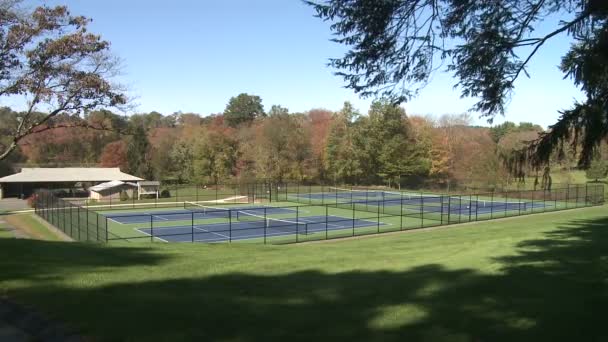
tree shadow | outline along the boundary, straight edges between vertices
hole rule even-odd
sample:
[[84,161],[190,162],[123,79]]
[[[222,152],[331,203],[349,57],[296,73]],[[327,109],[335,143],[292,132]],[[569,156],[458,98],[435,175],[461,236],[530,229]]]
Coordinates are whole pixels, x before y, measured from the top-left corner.
[[1,267],[0,281],[54,279],[61,279],[70,277],[80,271],[86,271],[111,272],[113,268],[127,267],[136,265],[145,266],[157,265],[169,259],[169,257],[152,248],[146,247],[111,247],[89,243],[71,243],[24,239],[0,239],[0,250],[3,255],[0,259]]
[[[608,303],[608,219],[573,221],[545,234],[544,239],[521,242],[515,255],[494,259],[501,268],[491,273],[483,273],[470,269],[448,269],[435,263],[399,271],[356,271],[329,273],[313,270],[281,274],[258,275],[242,273],[222,274],[205,277],[166,279],[127,282],[92,288],[72,288],[55,281],[54,286],[30,286],[17,291],[17,295],[37,303],[44,303],[45,308],[76,324],[86,334],[109,340],[130,340],[281,341],[285,340],[382,341],[607,341],[608,333],[604,328],[604,313]],[[108,258],[112,267],[119,267],[121,257],[129,264],[151,265],[162,262],[163,258],[142,248],[133,254],[117,249],[118,256],[110,255],[114,249],[99,248],[99,254],[76,262],[76,267],[101,267]],[[24,265],[25,271],[10,273],[11,278],[29,277],[43,266]],[[53,274],[52,263],[70,260],[69,254],[50,261],[45,275]]]

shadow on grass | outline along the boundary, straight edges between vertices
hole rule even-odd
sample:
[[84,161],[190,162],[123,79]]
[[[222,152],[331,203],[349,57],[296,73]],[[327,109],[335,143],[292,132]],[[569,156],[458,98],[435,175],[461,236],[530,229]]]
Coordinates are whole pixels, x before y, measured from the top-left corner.
[[70,243],[23,239],[0,239],[0,250],[2,254],[0,260],[1,270],[0,281],[56,279],[68,278],[81,271],[108,270],[113,267],[142,266],[148,266],[157,265],[169,258],[161,254],[155,249],[143,247],[138,248],[108,247],[96,244]]
[[[544,239],[521,242],[516,255],[495,259],[501,267],[499,272],[487,274],[465,269],[455,270],[432,264],[397,272],[349,272],[330,274],[313,270],[279,275],[224,274],[202,278],[182,278],[134,283],[120,283],[82,290],[57,286],[33,286],[18,290],[18,296],[44,303],[81,327],[84,333],[111,340],[177,340],[274,341],[295,340],[364,341],[606,341],[605,314],[608,302],[608,219],[572,222],[546,234]],[[64,267],[94,267],[160,263],[163,259],[144,250],[98,248],[93,255],[78,259],[82,251],[65,252],[47,265],[23,264],[23,269],[9,272],[10,278],[29,277],[39,272],[48,276],[54,274],[53,263],[64,263]],[[59,247],[56,251],[44,252],[53,259],[53,252],[62,253]]]

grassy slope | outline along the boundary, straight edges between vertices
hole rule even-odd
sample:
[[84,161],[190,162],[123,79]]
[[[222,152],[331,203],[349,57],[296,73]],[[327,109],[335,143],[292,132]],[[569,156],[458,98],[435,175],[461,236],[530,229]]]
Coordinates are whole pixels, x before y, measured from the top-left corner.
[[379,236],[373,238],[291,246],[158,244],[151,246],[130,244],[105,246],[83,244],[0,239],[0,249],[12,258],[0,258],[0,292],[51,312],[100,340],[221,340],[228,341],[277,340],[348,340],[509,341],[608,340],[603,314],[608,303],[608,217],[605,207],[592,208],[469,225],[416,233]]
[[51,241],[55,241],[60,240],[56,233],[51,231],[41,223],[33,217],[35,214],[31,213],[29,214],[16,214],[4,217],[6,221],[16,228],[22,230],[28,236],[33,239]]
[[[13,233],[3,229],[8,227],[6,223],[0,223],[0,238],[11,238],[13,237]],[[1,210],[0,212],[0,218],[6,217],[5,216],[1,216],[3,214]]]

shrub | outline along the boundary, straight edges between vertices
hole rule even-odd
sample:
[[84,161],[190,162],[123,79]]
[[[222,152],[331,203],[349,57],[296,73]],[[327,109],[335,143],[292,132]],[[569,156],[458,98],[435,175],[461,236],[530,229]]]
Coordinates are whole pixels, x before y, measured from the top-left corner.
[[166,189],[165,189],[161,191],[160,196],[162,198],[167,198],[171,197],[170,191]]
[[36,199],[36,194],[33,194],[26,199],[28,206],[34,208]]
[[600,179],[601,179],[605,178],[607,173],[608,173],[608,166],[605,161],[598,159],[594,159],[591,163],[589,168],[586,171],[586,178],[587,178],[596,182]]

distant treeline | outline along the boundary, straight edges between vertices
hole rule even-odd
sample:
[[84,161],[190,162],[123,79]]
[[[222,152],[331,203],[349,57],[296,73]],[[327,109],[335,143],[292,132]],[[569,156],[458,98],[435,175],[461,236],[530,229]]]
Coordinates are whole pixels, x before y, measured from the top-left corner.
[[[83,117],[56,117],[67,122],[84,121],[89,128],[73,127],[58,128],[31,135],[21,142],[18,149],[0,168],[2,174],[10,173],[10,164],[55,165],[97,165],[105,167],[118,167],[127,172],[149,179],[160,179],[186,183],[212,183],[261,179],[334,182],[352,184],[427,185],[448,186],[452,184],[475,186],[500,186],[516,181],[503,166],[503,161],[514,150],[524,147],[525,142],[536,138],[542,127],[529,123],[506,123],[492,127],[471,126],[470,114],[452,114],[437,117],[410,115],[402,108],[381,100],[373,102],[366,114],[358,113],[348,101],[340,110],[313,109],[300,113],[290,113],[285,107],[273,106],[265,112],[260,97],[241,94],[229,100],[224,113],[202,116],[195,113],[175,113],[168,115],[154,112],[122,116],[105,110],[89,112]],[[3,107],[0,111],[0,133],[11,129],[19,121],[19,113]],[[567,169],[576,166],[576,155],[556,156],[554,165],[558,168]]]

